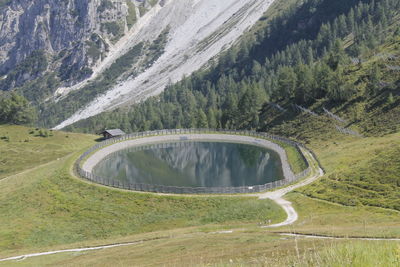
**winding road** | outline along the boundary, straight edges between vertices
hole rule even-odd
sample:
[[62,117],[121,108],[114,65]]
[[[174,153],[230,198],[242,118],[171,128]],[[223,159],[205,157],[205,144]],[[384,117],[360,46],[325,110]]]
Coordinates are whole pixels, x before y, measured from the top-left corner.
[[296,189],[307,185],[312,183],[318,179],[318,178],[322,177],[324,173],[322,169],[316,164],[316,160],[309,151],[303,149],[302,151],[310,165],[313,169],[313,172],[310,177],[292,185],[273,191],[259,194],[259,199],[270,199],[276,202],[280,206],[284,209],[287,214],[287,219],[283,222],[271,225],[266,226],[262,226],[262,228],[271,228],[285,226],[290,225],[297,221],[298,215],[293,206],[291,202],[284,199],[283,197],[288,193]]

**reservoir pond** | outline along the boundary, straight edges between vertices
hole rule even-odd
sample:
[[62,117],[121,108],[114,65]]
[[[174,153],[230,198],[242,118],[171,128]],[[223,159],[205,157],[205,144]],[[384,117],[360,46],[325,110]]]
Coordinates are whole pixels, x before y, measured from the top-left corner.
[[260,185],[283,179],[282,167],[280,157],[275,151],[256,145],[233,143],[202,141],[179,141],[175,142],[131,147],[110,154],[95,166],[93,173],[103,179],[116,180],[126,183],[137,184],[147,184],[186,187],[234,187]]

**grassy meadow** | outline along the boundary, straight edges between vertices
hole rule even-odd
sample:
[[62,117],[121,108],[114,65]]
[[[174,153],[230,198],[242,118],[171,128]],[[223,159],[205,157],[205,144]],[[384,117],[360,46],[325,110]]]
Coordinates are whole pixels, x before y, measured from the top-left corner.
[[393,238],[400,238],[400,214],[398,211],[376,207],[362,206],[346,206],[331,202],[308,197],[299,193],[291,193],[285,198],[292,202],[296,210],[300,216],[299,220],[289,227],[280,228],[278,231],[291,232],[306,234],[313,234],[343,237],[370,237]]
[[[281,236],[278,232],[290,232],[347,237],[365,237],[400,238],[400,212],[391,206],[396,200],[397,190],[391,179],[376,181],[376,174],[368,168],[373,161],[387,168],[378,170],[386,177],[398,178],[394,172],[398,166],[392,155],[398,148],[399,133],[378,137],[359,138],[342,136],[335,132],[328,132],[329,140],[313,138],[308,144],[317,154],[327,173],[323,178],[311,185],[289,194],[286,198],[291,201],[300,216],[298,221],[289,227],[273,229],[260,229],[257,223],[270,219],[274,222],[283,221],[286,216],[278,206],[269,201],[260,201],[252,197],[163,196],[112,189],[82,181],[71,175],[72,164],[83,151],[94,142],[95,136],[80,135],[81,144],[76,144],[76,152],[60,158],[49,158],[48,163],[12,176],[0,181],[0,226],[0,258],[34,252],[109,244],[121,242],[144,241],[136,245],[79,253],[67,253],[31,258],[20,261],[0,262],[0,266],[111,266],[161,266],[268,266],[397,266],[399,242],[324,240]],[[364,182],[368,182],[373,193],[368,203],[363,203],[364,195],[363,189],[350,194],[358,202],[351,204],[331,199],[330,196],[343,197],[348,191],[325,181],[335,177],[339,185],[353,184],[359,181],[362,171]],[[388,188],[383,192],[371,185],[378,181]],[[65,138],[57,144],[62,147],[70,140]],[[384,205],[380,204],[385,195],[389,201]],[[230,230],[234,232],[219,233],[220,230]],[[294,152],[290,159],[297,158]],[[53,133],[62,136],[66,133]]]
[[56,160],[86,147],[89,147],[95,143],[96,136],[72,133],[67,133],[36,128],[29,128],[21,126],[0,125],[0,179],[13,174]]
[[[105,187],[81,180],[72,174],[72,165],[84,150],[96,143],[97,136],[62,132],[18,126],[0,125],[0,259],[28,253],[130,242],[139,242],[134,245],[76,253],[66,253],[1,262],[0,266],[224,266],[261,266],[400,267],[400,241],[365,240],[365,238],[400,238],[400,108],[399,73],[388,69],[387,65],[400,66],[399,47],[400,39],[396,36],[363,56],[363,63],[344,65],[344,80],[353,82],[356,93],[348,101],[338,104],[327,99],[320,99],[309,108],[320,115],[316,116],[292,110],[290,101],[283,100],[278,103],[288,111],[283,113],[270,107],[265,110],[261,125],[263,131],[296,139],[314,151],[326,172],[324,176],[312,184],[294,191],[285,196],[293,205],[300,217],[293,225],[277,228],[259,228],[260,224],[268,220],[274,223],[283,221],[286,217],[284,211],[272,201],[242,196],[171,196],[131,192]],[[367,80],[372,64],[379,64],[383,83],[391,84],[373,96],[367,94]],[[298,0],[275,1],[270,10],[247,35],[252,34]],[[305,162],[293,147],[284,146],[295,174],[307,168]],[[341,239],[324,239],[286,236],[281,233],[294,233],[338,237]],[[335,125],[359,132],[363,138],[341,134],[335,129]],[[324,107],[351,123],[338,122],[324,113]],[[382,58],[379,54],[392,54],[398,56],[390,60]],[[343,43],[352,43],[352,36],[348,36]]]
[[[57,245],[65,245],[85,241],[101,240],[132,234],[195,226],[212,225],[240,225],[247,224],[254,225],[261,221],[270,220],[277,222],[284,220],[286,215],[282,209],[271,201],[260,201],[256,198],[244,197],[203,197],[159,196],[152,194],[135,193],[98,186],[79,180],[71,175],[71,166],[81,152],[77,152],[72,155],[56,160],[47,164],[0,181],[0,215],[0,256],[17,253],[15,252],[35,249]],[[90,135],[81,145],[85,147],[92,137]]]
[[318,182],[297,191],[311,197],[326,200],[348,206],[365,206],[380,207],[400,211],[400,140],[400,133],[396,133],[380,137],[359,138],[347,137],[341,137],[317,146],[313,146],[322,164],[326,168],[327,175]]
[[398,267],[400,260],[400,246],[398,242],[388,241],[360,241],[338,240],[310,239],[286,237],[260,230],[260,229],[237,231],[231,234],[218,234],[175,231],[167,232],[162,237],[144,240],[141,235],[119,240],[143,240],[143,242],[129,246],[86,252],[65,253],[25,259],[25,260],[0,263],[0,266],[116,266],[120,267],[131,266],[201,266],[230,267],[253,266],[298,266],[357,267]]

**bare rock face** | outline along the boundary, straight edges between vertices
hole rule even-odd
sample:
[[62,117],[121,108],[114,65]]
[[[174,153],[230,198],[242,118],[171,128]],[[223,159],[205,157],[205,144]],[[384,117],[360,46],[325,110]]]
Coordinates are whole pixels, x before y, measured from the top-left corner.
[[90,31],[93,27],[93,20],[85,14],[91,8],[90,1],[50,1],[42,0],[36,1],[23,0],[19,1],[14,1],[7,7],[1,11],[0,24],[1,22],[0,42],[2,53],[0,60],[0,71],[7,71],[26,58],[35,50],[44,50],[50,54],[55,53],[64,49],[70,49],[74,46],[75,42],[80,42],[86,37],[85,33]]
[[236,42],[244,32],[254,25],[275,0],[93,0],[0,0],[0,90],[13,90],[23,95],[38,108],[40,121],[44,125],[60,129],[73,123],[112,109],[136,103],[162,92],[169,83],[177,82],[203,67],[213,58]]
[[91,67],[103,58],[107,52],[109,47],[124,35],[135,22],[138,17],[157,1],[122,0],[18,0],[13,0],[6,4],[0,5],[0,78],[12,72],[20,65],[24,65],[36,59],[31,56],[36,51],[43,51],[48,62],[42,72],[33,74],[27,67],[28,73],[11,74],[11,80],[0,89],[9,90],[16,86],[22,85],[25,81],[34,79],[38,76],[48,71],[59,72],[62,84],[73,84],[91,74]]

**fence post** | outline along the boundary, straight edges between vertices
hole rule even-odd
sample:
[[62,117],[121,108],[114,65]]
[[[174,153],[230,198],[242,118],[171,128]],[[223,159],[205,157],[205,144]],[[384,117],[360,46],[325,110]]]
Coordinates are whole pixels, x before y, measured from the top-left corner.
[[[208,193],[212,193],[259,192],[273,188],[283,186],[300,179],[310,174],[311,171],[311,167],[301,150],[301,148],[308,149],[302,144],[282,137],[271,135],[267,133],[260,133],[246,130],[242,131],[231,129],[167,129],[165,130],[161,130],[141,132],[122,136],[118,138],[107,140],[95,145],[82,154],[76,162],[74,168],[77,174],[83,178],[103,185],[121,188],[130,190],[145,191],[151,191],[182,194],[183,193],[197,193],[201,194]],[[99,149],[108,145],[135,138],[146,137],[144,136],[175,134],[196,134],[217,132],[221,134],[244,135],[263,139],[264,138],[280,141],[287,144],[295,147],[301,155],[309,167],[296,175],[290,170],[291,175],[282,180],[276,181],[262,185],[252,186],[253,190],[248,187],[216,188],[196,188],[176,187],[154,186],[143,184],[127,184],[123,182],[116,181],[97,176],[90,172],[84,171],[80,166],[83,160],[90,154]],[[309,150],[314,157],[319,162],[314,153]],[[290,166],[287,161],[287,166]]]

